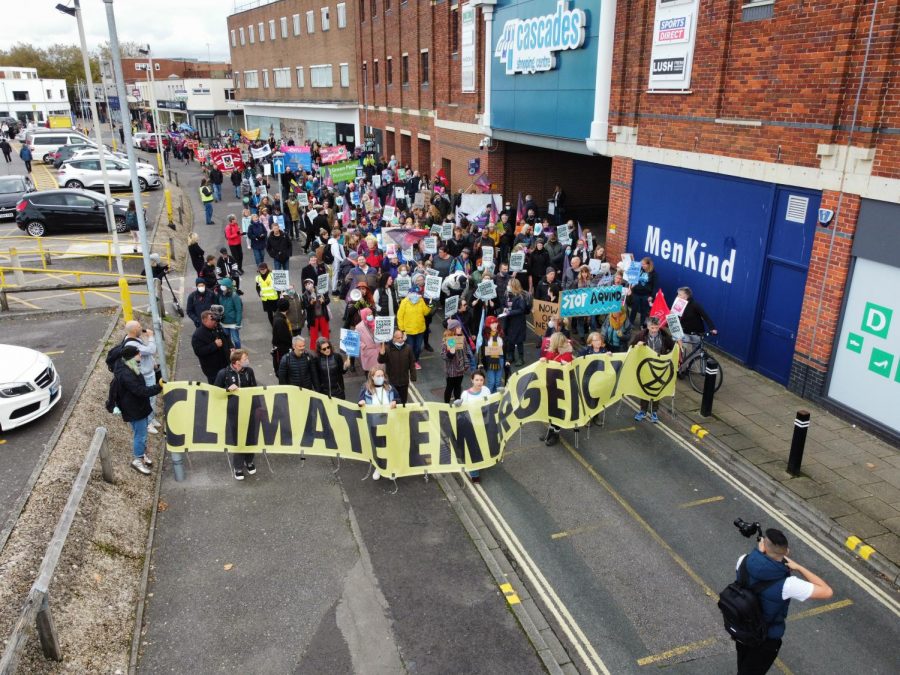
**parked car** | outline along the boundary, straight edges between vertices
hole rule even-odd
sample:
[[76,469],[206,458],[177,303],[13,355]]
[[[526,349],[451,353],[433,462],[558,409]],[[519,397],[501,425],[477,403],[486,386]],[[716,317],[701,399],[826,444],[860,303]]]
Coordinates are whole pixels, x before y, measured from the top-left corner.
[[22,198],[26,194],[34,191],[35,187],[30,177],[26,175],[10,175],[8,176],[0,176],[0,223],[7,221],[12,221],[15,217],[16,213],[15,209],[16,205]]
[[62,164],[64,162],[75,157],[78,152],[88,149],[96,151],[97,147],[95,143],[84,143],[82,144],[73,144],[60,147],[55,153],[50,153],[53,162],[53,166],[58,169]]
[[166,135],[157,133],[148,135],[148,137],[141,142],[141,149],[150,152],[156,152],[159,139],[162,139],[163,148],[170,146],[172,140]]
[[[34,237],[39,237],[52,232],[73,233],[90,230],[106,231],[104,197],[91,192],[74,189],[57,189],[32,192],[21,199],[16,206],[16,222],[19,229]],[[129,201],[122,199],[113,200],[113,211],[117,233],[126,233],[126,214]]]
[[[83,147],[74,153],[67,161],[87,159],[99,159],[99,150],[95,147]],[[128,159],[127,154],[122,152],[114,152],[108,147],[105,152],[106,159],[115,159],[119,161],[127,163]],[[143,158],[136,157],[136,161],[143,164],[151,165],[153,163]]]
[[27,136],[27,143],[35,159],[39,159],[45,164],[50,163],[50,153],[55,152],[62,146],[76,144],[84,144],[91,141],[81,133],[65,130],[57,132],[45,133],[39,133]]
[[[67,188],[103,188],[103,177],[99,158],[82,158],[66,161],[60,168],[57,175],[57,182]],[[131,188],[131,173],[128,163],[114,158],[105,159],[107,177],[111,188]],[[139,187],[141,192],[161,186],[161,178],[155,166],[141,163],[137,165]]]
[[15,137],[19,132],[21,127],[21,123],[16,117],[5,116],[0,118],[0,126],[2,123],[6,123],[8,127],[8,133],[10,138]]
[[5,432],[29,422],[49,412],[60,401],[62,389],[59,376],[50,358],[41,352],[14,345],[0,344],[0,431]]
[[132,136],[132,143],[134,147],[138,149],[142,149],[142,141],[143,141],[151,137],[152,134],[148,132],[135,132]]

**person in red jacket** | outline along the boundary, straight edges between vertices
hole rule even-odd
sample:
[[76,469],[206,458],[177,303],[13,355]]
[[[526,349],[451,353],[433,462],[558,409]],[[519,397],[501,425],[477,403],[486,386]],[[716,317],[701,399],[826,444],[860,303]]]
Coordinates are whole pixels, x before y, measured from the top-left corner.
[[[572,345],[564,333],[560,332],[556,332],[549,339],[547,346],[540,359],[541,362],[553,362],[563,364],[570,363],[574,357]],[[551,423],[548,427],[546,434],[540,438],[545,441],[547,447],[558,443],[560,427]]]
[[243,264],[242,238],[243,234],[241,226],[237,221],[237,217],[233,214],[228,216],[228,220],[224,232],[226,240],[232,255],[238,265],[238,271],[240,275],[244,275]]

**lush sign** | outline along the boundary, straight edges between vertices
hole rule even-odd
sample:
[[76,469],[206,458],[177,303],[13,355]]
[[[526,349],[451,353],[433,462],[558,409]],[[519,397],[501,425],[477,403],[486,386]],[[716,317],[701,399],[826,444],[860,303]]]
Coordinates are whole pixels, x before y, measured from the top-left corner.
[[531,73],[553,70],[556,65],[555,52],[578,49],[583,45],[585,37],[586,16],[583,10],[579,9],[568,10],[568,0],[558,0],[555,13],[526,19],[510,19],[505,23],[502,34],[495,47],[495,56],[506,66],[506,74],[523,73]]

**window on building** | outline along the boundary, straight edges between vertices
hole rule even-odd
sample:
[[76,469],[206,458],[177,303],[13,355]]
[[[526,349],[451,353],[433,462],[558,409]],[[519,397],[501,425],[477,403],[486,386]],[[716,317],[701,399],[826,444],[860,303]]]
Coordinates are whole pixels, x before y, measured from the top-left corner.
[[359,18],[360,22],[364,22],[366,18],[366,0],[359,0]]
[[230,29],[230,38],[232,48],[237,46],[236,41],[236,31],[232,29],[231,31]]
[[26,101],[30,100],[28,91],[13,91],[13,101]]
[[59,90],[60,94],[60,99],[65,99],[66,97],[64,88]]
[[293,35],[298,37],[301,33],[301,29],[300,14],[292,14],[293,30]]
[[225,100],[236,100],[235,91],[234,89],[225,89],[224,92],[225,96]]
[[265,41],[265,26],[263,22],[259,22],[257,28],[258,26],[258,38],[259,42]]
[[245,44],[245,31],[243,27],[239,27],[239,40],[241,45],[244,46]]
[[346,28],[346,3],[339,3],[336,5],[337,17],[337,25],[338,29]]
[[237,71],[236,70],[233,74],[233,84],[235,88],[235,89],[239,89],[241,84],[241,73]]
[[282,39],[286,39],[288,36],[288,22],[287,17],[280,17],[281,37]]
[[383,0],[383,8],[385,12],[391,10],[392,0]]
[[429,54],[428,50],[422,50],[420,54],[420,84],[429,84],[429,69],[430,65],[429,58]]
[[297,87],[301,89],[304,88],[305,84],[304,70],[303,66],[296,66],[296,77]]
[[310,66],[310,71],[311,87],[316,88],[328,88],[333,86],[333,68],[331,64],[323,65]]
[[451,53],[458,53],[459,49],[459,32],[460,28],[459,23],[459,15],[458,6],[452,9],[451,14],[451,22],[450,26],[451,30],[450,39]]
[[374,85],[377,86],[380,84],[379,60],[375,58],[373,68],[373,75]]
[[386,64],[386,71],[385,76],[387,85],[392,85],[393,80],[392,57],[387,57]]
[[262,70],[263,78],[263,88],[269,88],[270,86],[269,73],[268,69],[264,69]]
[[340,86],[345,88],[350,86],[350,79],[349,64],[343,63],[339,64],[340,80]]
[[748,22],[762,20],[774,17],[774,10],[775,0],[745,0],[742,6],[742,10],[741,21]]
[[320,11],[321,11],[321,31],[328,31],[330,28],[330,20],[329,7],[322,7]]
[[289,68],[279,68],[277,69],[273,69],[274,83],[275,88],[291,88],[291,76]]
[[315,19],[313,11],[306,11],[307,34],[313,34],[315,31]]
[[249,44],[254,44],[255,40],[255,29],[253,25],[252,24],[248,26],[249,40]]
[[377,0],[371,0],[371,15],[373,19],[377,17]]
[[409,59],[408,54],[403,54],[401,58],[401,83],[406,86],[409,82]]
[[258,77],[258,70],[249,70],[244,72],[244,84],[245,88],[259,88]]
[[52,98],[52,90],[48,89],[44,91],[46,91],[46,98],[47,100],[51,100]]
[[274,19],[270,19],[268,22],[269,28],[269,32],[270,40],[274,41],[276,38],[276,23]]

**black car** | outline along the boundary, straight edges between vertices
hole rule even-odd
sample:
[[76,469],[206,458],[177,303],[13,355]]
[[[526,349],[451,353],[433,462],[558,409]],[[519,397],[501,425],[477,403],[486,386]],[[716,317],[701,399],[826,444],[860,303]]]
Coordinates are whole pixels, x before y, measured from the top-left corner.
[[7,176],[0,176],[0,224],[13,221],[16,215],[16,205],[26,194],[34,191],[35,187],[30,177],[26,175],[9,175]]
[[[106,231],[104,196],[76,189],[58,189],[28,193],[16,204],[16,222],[19,228],[35,238],[52,232],[73,233],[89,230],[97,230]],[[119,233],[126,232],[125,219],[129,201],[125,200],[113,200],[113,210],[116,228]]]
[[74,154],[76,152],[83,149],[96,148],[96,144],[73,144],[60,147],[56,153],[56,157],[53,161],[54,168],[59,169],[64,162],[70,160]]

